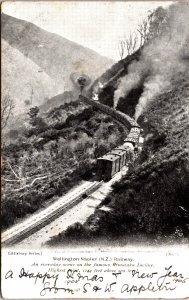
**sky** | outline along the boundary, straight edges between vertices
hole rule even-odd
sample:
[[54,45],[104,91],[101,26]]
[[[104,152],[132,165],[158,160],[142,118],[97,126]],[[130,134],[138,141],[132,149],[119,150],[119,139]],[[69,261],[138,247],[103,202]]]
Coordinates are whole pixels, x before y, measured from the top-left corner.
[[40,27],[46,30],[60,35],[70,40],[80,44],[114,60],[119,60],[120,58],[118,49],[119,41],[126,37],[137,29],[138,24],[147,16],[149,11],[153,10],[159,6],[165,7],[171,4],[174,1],[167,1],[162,1],[34,1],[26,1],[4,2],[2,6],[2,11],[8,15],[31,22]]

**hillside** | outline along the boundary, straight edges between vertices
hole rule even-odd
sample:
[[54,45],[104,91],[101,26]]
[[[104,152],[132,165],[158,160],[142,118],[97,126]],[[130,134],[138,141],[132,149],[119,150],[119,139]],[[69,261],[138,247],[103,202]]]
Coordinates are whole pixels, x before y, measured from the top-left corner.
[[[27,114],[30,108],[36,105],[37,106],[39,107],[40,111],[40,115],[46,118],[46,114],[51,111],[51,110],[60,106],[64,104],[69,103],[73,101],[75,101],[76,97],[75,97],[73,92],[70,92],[66,91],[62,93],[50,98],[46,98],[46,101],[42,104],[40,106],[40,102],[33,101],[33,106],[29,105],[26,105],[25,109],[23,109],[21,114],[19,114],[13,118],[10,119],[9,127],[6,133],[4,133],[4,137],[6,140],[6,144],[13,143],[14,143],[14,139],[17,137],[17,133],[24,134],[24,133],[27,129],[27,124],[28,116]],[[21,107],[20,110],[21,112]]]
[[127,134],[127,130],[121,123],[117,122],[108,116],[79,100],[78,100],[58,106],[45,113],[38,112],[37,108],[30,109],[30,117],[28,116],[25,121],[27,124],[24,131],[11,130],[10,144],[3,148],[2,155],[3,160],[2,175],[2,186],[3,190],[2,201],[2,227],[6,228],[30,214],[48,205],[84,179],[92,176],[97,158],[116,146],[122,143],[124,138]]
[[[149,32],[152,38],[147,41],[141,49],[116,64],[98,79],[104,84],[100,89],[99,100],[104,103],[130,115],[136,120],[143,130],[142,134],[144,138],[143,150],[135,162],[131,165],[127,174],[122,180],[114,185],[113,190],[84,224],[75,223],[59,236],[55,236],[48,244],[52,245],[73,243],[77,244],[89,242],[96,244],[99,240],[109,242],[117,241],[116,245],[120,243],[126,245],[129,241],[158,244],[163,242],[172,243],[176,242],[183,243],[188,242],[189,234],[189,119],[189,36],[188,28],[189,24],[189,11],[188,2],[176,2],[166,9],[159,8],[155,11]],[[105,206],[106,209],[101,210],[100,206]]]
[[[55,236],[48,244],[50,245],[67,244],[82,244],[87,242],[95,243],[99,240],[101,241],[114,240],[124,244],[133,238],[135,243],[142,239],[150,243],[171,242],[184,242],[189,236],[189,143],[188,134],[189,136],[189,72],[185,72],[178,78],[173,80],[173,85],[172,89],[158,96],[141,117],[140,122],[145,131],[145,141],[142,153],[138,160],[130,169],[129,173],[123,178],[121,182],[115,184],[113,190],[105,200],[99,205],[94,214],[90,216],[84,225],[75,223],[59,236]],[[105,205],[111,209],[108,211],[100,210],[99,208]],[[80,236],[79,240],[76,238]]]
[[66,90],[73,90],[74,88],[70,80],[70,73],[77,72],[86,73],[93,80],[99,76],[108,68],[112,65],[113,61],[96,53],[96,52],[68,40],[58,35],[46,31],[31,23],[3,14],[1,16],[1,30],[3,41],[3,75],[2,80],[5,90],[9,92],[17,104],[24,110],[25,108],[25,100],[30,99],[32,86],[34,91],[33,99],[40,104],[47,100],[45,98],[50,98],[54,95],[60,94]]
[[[19,51],[11,46],[3,39],[2,40],[2,88],[5,93],[7,92],[14,100],[15,105],[15,109],[14,114],[16,115],[21,114],[28,110],[31,105],[40,105],[44,102],[46,98],[51,97],[56,94],[59,89],[54,80],[44,71],[40,70],[39,66],[32,61],[32,60],[25,56]],[[33,90],[33,96],[32,93],[32,88]]]
[[[103,84],[103,88],[99,91],[99,99],[102,103],[112,107],[113,105],[113,94],[117,87],[118,87],[119,81],[119,80],[127,74],[129,65],[131,63],[134,61],[138,61],[140,58],[141,53],[142,49],[140,49],[130,55],[127,55],[126,57],[119,61],[114,64],[108,69],[99,77],[95,80],[93,84],[89,90],[88,95],[90,96],[92,95],[92,91],[97,87],[98,87],[98,82],[100,82]],[[136,95],[136,91],[132,92],[134,96],[137,100],[134,100],[135,102],[136,103],[138,99]],[[133,99],[130,99],[132,95],[128,95],[128,99],[133,103]],[[127,112],[127,114],[129,110],[128,108]]]

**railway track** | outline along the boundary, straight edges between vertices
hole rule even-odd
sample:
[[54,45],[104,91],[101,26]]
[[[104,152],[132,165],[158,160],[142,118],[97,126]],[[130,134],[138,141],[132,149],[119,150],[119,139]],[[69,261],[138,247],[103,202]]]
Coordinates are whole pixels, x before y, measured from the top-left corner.
[[[47,208],[38,213],[34,214],[34,216],[30,217],[21,223],[16,225],[2,233],[1,238],[1,242],[3,246],[8,246],[13,245],[25,239],[34,233],[50,223],[60,216],[66,213],[70,209],[76,205],[80,202],[85,198],[95,191],[102,185],[103,181],[93,181],[95,182],[86,181],[85,183],[78,187],[61,198]],[[135,120],[124,114],[120,112],[116,111],[111,108],[82,96],[80,96],[81,100],[96,107],[114,118],[118,120],[128,127],[138,125]]]
[[16,225],[2,233],[1,240],[2,246],[10,246],[15,244],[21,241],[37,231],[46,225],[50,223],[61,215],[65,213],[74,206],[76,205],[89,195],[98,189],[102,185],[103,181],[96,181],[92,182],[88,181],[83,184],[67,194],[45,209],[31,217],[27,219],[20,224]]

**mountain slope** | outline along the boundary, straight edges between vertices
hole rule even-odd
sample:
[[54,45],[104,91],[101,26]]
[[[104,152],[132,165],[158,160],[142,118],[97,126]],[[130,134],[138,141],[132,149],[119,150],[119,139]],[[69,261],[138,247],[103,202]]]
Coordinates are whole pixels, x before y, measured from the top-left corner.
[[[42,104],[46,98],[50,97],[57,93],[58,87],[53,79],[45,72],[40,70],[38,65],[37,65],[30,59],[24,56],[21,52],[14,48],[9,45],[6,41],[2,39],[2,85],[4,93],[9,93],[10,97],[14,99],[15,105],[15,114],[19,114],[24,112],[29,109],[30,102],[33,106]],[[31,96],[32,98],[32,104],[31,101]]]
[[[113,190],[88,219],[84,225],[75,223],[60,235],[53,238],[50,244],[67,243],[86,243],[86,238],[96,244],[98,239],[126,244],[134,238],[134,243],[139,241],[153,243],[172,242],[188,243],[189,233],[189,115],[189,13],[187,2],[177,2],[169,7],[164,13],[166,17],[163,22],[160,14],[160,22],[154,24],[154,37],[144,44],[143,48],[115,65],[102,76],[99,80],[107,80],[106,85],[99,89],[101,93],[99,99],[135,117],[138,123],[143,128],[142,135],[144,139],[142,152],[130,167],[127,175],[113,186]],[[162,32],[156,31],[162,25]],[[162,9],[158,9],[155,13],[159,13]],[[78,236],[83,238],[78,240]]]
[[[134,238],[135,243],[139,241],[153,243],[167,242],[171,243],[176,241],[180,243],[187,241],[189,236],[189,144],[188,137],[189,133],[189,72],[187,71],[172,80],[172,88],[156,97],[141,117],[140,122],[146,135],[142,153],[134,165],[130,167],[129,173],[119,182],[114,185],[113,190],[107,198],[99,205],[94,214],[90,216],[84,225],[76,223],[57,236],[53,237],[49,244],[53,245],[62,244],[83,243],[95,242],[105,240],[117,240],[121,243],[126,243]],[[108,210],[101,210],[101,206],[106,206]]]
[[[49,76],[56,84],[57,91],[54,95],[64,91],[72,89],[72,84],[70,81],[70,73],[75,72],[82,72],[87,73],[92,80],[96,78],[109,67],[113,64],[112,60],[102,56],[91,50],[68,40],[56,34],[48,32],[31,23],[3,14],[2,15],[1,19],[2,29],[2,38],[12,47],[18,50],[28,59],[29,59],[39,67],[39,72],[43,72]],[[14,61],[14,55],[12,55],[12,64],[15,64],[15,68],[17,68],[19,64],[24,68],[24,61]],[[22,80],[20,86],[21,97],[22,95]],[[30,78],[24,74],[24,76],[30,83]],[[13,85],[12,78],[8,84]]]
[[[82,101],[78,100],[70,103],[63,104],[43,114],[31,119],[27,121],[27,126],[22,133],[15,130],[10,131],[11,137],[11,143],[3,148],[2,155],[4,163],[2,167],[2,182],[3,186],[2,205],[2,223],[4,229],[20,219],[31,213],[48,205],[50,202],[55,200],[88,176],[92,179],[91,171],[96,163],[96,159],[122,142],[127,133],[127,129],[122,124],[103,113],[96,110]],[[54,99],[58,103],[59,99]]]

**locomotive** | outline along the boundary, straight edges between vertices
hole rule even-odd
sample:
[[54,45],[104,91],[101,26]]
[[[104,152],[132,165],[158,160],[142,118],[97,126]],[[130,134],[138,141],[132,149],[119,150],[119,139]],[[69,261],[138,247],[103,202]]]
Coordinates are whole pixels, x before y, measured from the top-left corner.
[[97,174],[100,179],[106,181],[108,181],[118,172],[129,162],[134,160],[134,153],[138,151],[138,149],[141,145],[142,141],[140,136],[141,132],[141,129],[139,125],[133,125],[135,126],[131,126],[131,129],[127,137],[124,141],[124,144],[115,148],[110,152],[103,156],[97,159]]

